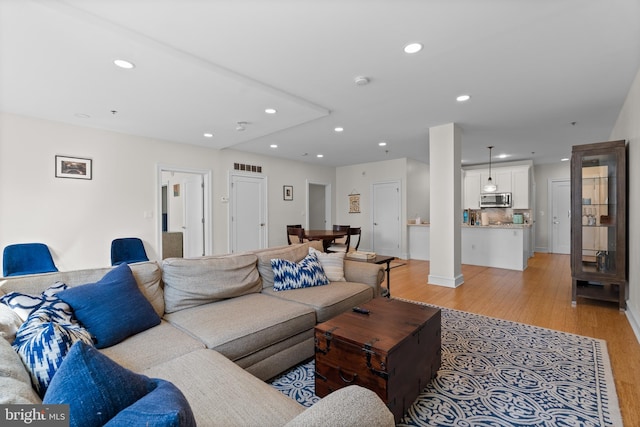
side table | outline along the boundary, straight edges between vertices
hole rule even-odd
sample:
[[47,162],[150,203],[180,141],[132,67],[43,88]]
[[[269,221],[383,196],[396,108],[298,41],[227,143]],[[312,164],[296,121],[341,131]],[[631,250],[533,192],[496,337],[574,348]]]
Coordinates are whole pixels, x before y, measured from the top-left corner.
[[390,287],[390,262],[396,258],[394,256],[376,255],[376,257],[371,259],[361,259],[349,258],[347,255],[345,259],[353,261],[361,262],[365,262],[377,264],[387,264],[385,269],[387,278],[387,292],[385,297],[390,298],[391,294]]

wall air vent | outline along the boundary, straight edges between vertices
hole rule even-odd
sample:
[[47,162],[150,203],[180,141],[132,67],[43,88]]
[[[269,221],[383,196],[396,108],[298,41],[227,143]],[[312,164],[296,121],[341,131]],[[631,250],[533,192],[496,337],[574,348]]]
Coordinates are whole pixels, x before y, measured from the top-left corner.
[[262,173],[262,166],[251,165],[247,164],[238,163],[234,163],[234,170],[246,171],[251,172]]

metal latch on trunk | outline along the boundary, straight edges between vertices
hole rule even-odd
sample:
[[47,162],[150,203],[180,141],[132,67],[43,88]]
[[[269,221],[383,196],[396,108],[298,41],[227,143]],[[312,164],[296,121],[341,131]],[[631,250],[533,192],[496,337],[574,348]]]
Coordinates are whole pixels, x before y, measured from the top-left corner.
[[366,353],[367,367],[373,374],[387,380],[388,380],[389,374],[383,370],[386,369],[384,362],[381,362],[381,370],[375,369],[371,362],[372,355],[378,354],[372,349],[373,344],[379,339],[373,339],[372,342],[366,343],[363,346],[362,350]]
[[334,327],[324,332],[325,339],[326,343],[326,347],[325,349],[321,349],[318,344],[318,340],[316,338],[315,343],[315,351],[321,353],[325,355],[329,352],[332,338],[332,334],[337,328],[338,327]]

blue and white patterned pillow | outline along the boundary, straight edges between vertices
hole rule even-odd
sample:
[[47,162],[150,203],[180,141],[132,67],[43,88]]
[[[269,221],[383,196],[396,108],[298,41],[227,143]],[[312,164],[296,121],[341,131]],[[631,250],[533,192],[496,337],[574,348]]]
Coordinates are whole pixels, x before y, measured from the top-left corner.
[[[54,284],[39,295],[31,295],[18,292],[12,292],[5,295],[0,298],[0,303],[4,303],[8,306],[21,318],[23,322],[26,321],[29,315],[44,305],[59,304],[64,304],[64,307],[70,314],[71,310],[69,306],[60,300],[56,295],[57,293],[67,289],[67,285],[61,282],[55,282]],[[63,309],[63,306],[58,306]]]
[[74,320],[68,305],[60,300],[55,301],[49,301],[33,312],[17,331],[13,346],[19,355],[30,374],[33,387],[38,393],[42,397],[55,373],[60,366],[70,347],[77,341],[82,341],[93,346],[93,341],[89,332]]
[[329,284],[329,281],[315,254],[309,254],[301,261],[297,263],[283,259],[272,259],[271,264],[274,274],[274,290],[278,291],[325,285]]

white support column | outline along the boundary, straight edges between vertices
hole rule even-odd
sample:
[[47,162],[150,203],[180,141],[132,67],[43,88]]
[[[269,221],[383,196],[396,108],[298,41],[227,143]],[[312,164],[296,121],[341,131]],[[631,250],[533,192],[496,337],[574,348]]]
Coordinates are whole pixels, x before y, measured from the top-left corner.
[[430,146],[430,272],[427,283],[454,288],[464,283],[461,267],[461,138],[460,130],[454,123],[429,128]]

